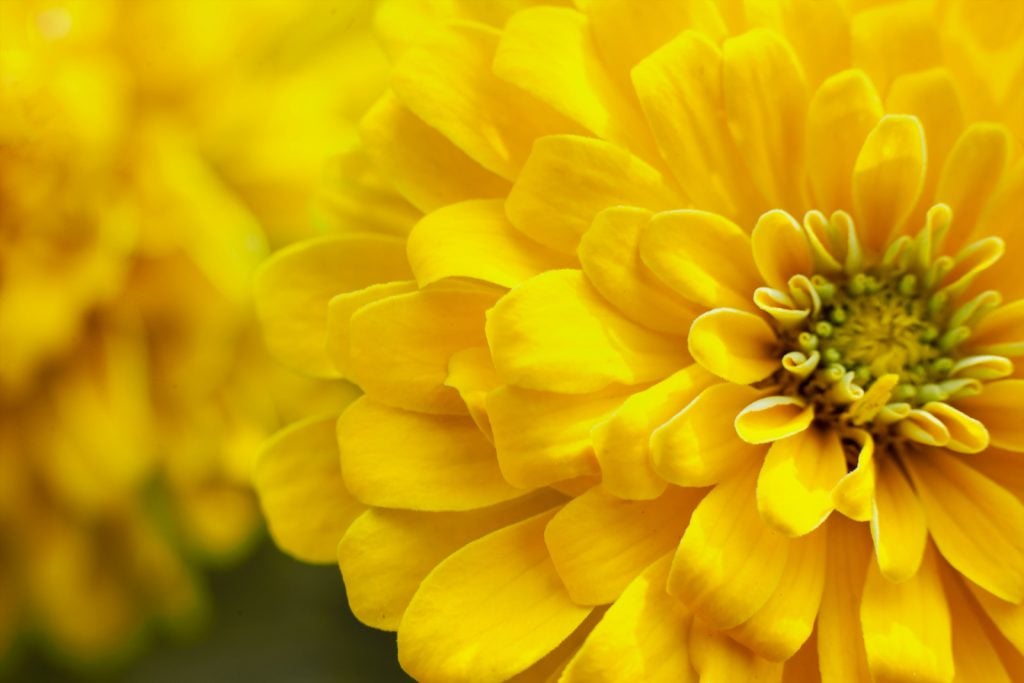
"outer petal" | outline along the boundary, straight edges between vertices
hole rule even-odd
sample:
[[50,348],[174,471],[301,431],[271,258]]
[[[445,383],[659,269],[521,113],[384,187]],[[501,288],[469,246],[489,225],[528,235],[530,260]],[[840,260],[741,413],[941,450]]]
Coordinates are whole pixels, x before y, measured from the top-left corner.
[[668,592],[678,597],[703,620],[715,628],[731,628],[747,620],[762,608],[775,591],[786,565],[790,541],[764,524],[757,513],[754,497],[757,470],[755,466],[714,488],[697,507],[675,555],[668,583]]
[[666,598],[664,588],[672,556],[666,555],[633,580],[604,616],[571,661],[562,680],[568,683],[617,683],[621,681],[643,681],[673,683],[696,683],[697,679],[691,665],[689,649],[685,644],[688,639],[692,615],[680,602]]
[[959,458],[938,450],[933,450],[921,457],[907,458],[906,463],[925,514],[931,536],[947,561],[962,574],[990,592],[1006,600],[1020,603],[1024,598],[1024,503],[998,485],[972,469]]
[[728,307],[753,310],[752,297],[755,289],[761,284],[757,277],[749,237],[733,223],[715,214],[692,210],[662,212],[653,217],[641,235],[640,254],[645,264],[671,288],[690,301],[709,308]]
[[694,359],[707,370],[728,381],[740,384],[750,384],[764,379],[780,368],[778,340],[774,331],[760,316],[736,309],[722,308],[711,310],[697,318],[692,325],[688,339],[689,350]]
[[459,682],[501,681],[529,667],[554,648],[586,618],[591,609],[574,605],[562,586],[544,543],[543,532],[551,514],[543,514],[493,533],[469,544],[438,565],[424,580],[405,613],[398,632],[399,659],[404,669],[417,679]]
[[394,296],[415,292],[418,285],[412,280],[391,282],[369,286],[359,290],[336,295],[329,300],[327,308],[327,330],[326,351],[336,370],[344,377],[352,377],[351,344],[351,319],[354,313],[368,304]]
[[262,449],[254,475],[256,489],[273,538],[281,549],[304,561],[322,563],[332,562],[338,541],[350,525],[366,508],[346,490],[342,479],[335,430],[336,415],[312,418],[293,425],[276,434]]
[[863,641],[859,612],[867,568],[872,561],[870,542],[864,525],[852,522],[834,514],[828,522],[829,532],[828,555],[825,586],[822,597],[817,626],[817,641],[822,683],[859,683],[870,680]]
[[903,582],[910,578],[918,571],[923,555],[927,538],[927,529],[925,517],[914,491],[897,465],[884,457],[877,465],[877,475],[874,500],[872,506],[871,529],[878,565],[883,576],[894,582]]
[[773,661],[786,661],[795,655],[811,635],[818,612],[825,580],[827,549],[826,529],[822,528],[794,542],[791,546],[785,570],[779,582],[777,590],[751,619],[729,632],[730,636],[760,656]]
[[457,392],[445,385],[450,357],[459,350],[484,344],[484,313],[495,301],[496,295],[490,292],[469,290],[425,290],[388,298],[364,306],[353,315],[350,322],[350,349],[353,379],[368,395],[382,403],[406,409],[447,414],[463,414],[466,409]]
[[881,91],[885,91],[894,78],[903,73],[916,72],[941,62],[941,50],[938,33],[933,22],[931,7],[917,4],[901,5],[879,5],[856,13],[851,22],[853,65],[866,70]]
[[900,115],[888,115],[881,120],[869,134],[857,159],[853,177],[853,197],[856,221],[867,247],[877,252],[883,248],[891,235],[897,234],[917,204],[924,182],[927,157],[923,130],[917,118]]
[[492,198],[506,196],[509,188],[508,182],[483,168],[469,158],[449,141],[402,106],[391,93],[383,97],[367,113],[361,123],[361,132],[371,160],[405,197],[420,210],[429,211],[451,203],[473,198]]
[[500,466],[506,479],[515,486],[533,488],[581,476],[598,474],[599,470],[591,439],[592,428],[610,416],[627,397],[619,391],[609,391],[588,395],[565,395],[533,391],[508,386],[497,389],[487,396],[486,406],[491,422]]
[[614,207],[600,212],[583,237],[577,250],[583,272],[600,294],[631,319],[653,330],[685,336],[697,312],[696,308],[681,298],[644,265],[639,254],[640,235],[652,215],[650,211],[633,207]]
[[631,71],[634,86],[662,154],[692,204],[735,220],[746,222],[756,219],[756,207],[763,205],[729,131],[725,116],[722,88],[722,56],[714,40],[696,31],[686,31],[642,61]]
[[1011,147],[1011,134],[1004,126],[990,123],[975,123],[962,133],[957,141],[944,165],[935,194],[935,201],[948,204],[952,210],[954,218],[953,227],[954,233],[944,247],[952,252],[960,247],[973,233],[978,219],[1006,169]]
[[571,254],[575,251],[580,239],[600,211],[613,206],[630,205],[655,210],[667,209],[678,203],[659,172],[621,147],[603,140],[574,136],[549,136],[537,140],[506,201],[506,211],[512,224],[529,237],[560,252]]
[[807,124],[807,164],[809,180],[818,206],[827,213],[837,209],[852,210],[853,206],[850,183],[856,159],[867,136],[884,113],[881,101],[873,83],[861,70],[848,70],[831,76],[823,82],[810,101]]
[[989,383],[985,385],[980,395],[955,400],[955,407],[981,422],[988,429],[991,445],[1017,452],[1024,452],[1024,421],[1020,412],[1024,409],[1024,380],[1013,379]]
[[748,444],[739,438],[733,425],[735,415],[761,395],[757,390],[746,386],[724,383],[711,386],[703,391],[677,415],[655,431],[650,439],[650,451],[655,471],[667,481],[683,486],[705,486],[718,483],[764,454],[766,447]]
[[277,253],[264,264],[257,275],[254,294],[268,347],[282,361],[299,370],[320,377],[338,377],[326,351],[327,309],[329,300],[336,294],[360,289],[378,283],[409,279],[410,274],[400,239],[376,235],[345,235],[321,238],[294,245]]
[[586,393],[599,390],[616,383],[633,385],[659,379],[688,364],[688,356],[676,340],[644,329],[612,309],[591,287],[580,271],[564,270],[545,273],[530,280],[503,297],[488,316],[487,335],[497,370],[507,382],[526,388],[567,393]]
[[392,75],[392,86],[399,99],[427,124],[436,129],[486,169],[506,178],[513,177],[528,155],[533,140],[546,133],[574,131],[575,126],[515,88],[494,77],[490,69],[501,33],[480,24],[450,24],[445,30],[433,32],[427,39],[402,53],[397,60]]
[[806,205],[803,195],[804,177],[803,159],[804,127],[808,95],[803,72],[788,43],[775,33],[764,29],[757,29],[727,40],[723,46],[723,93],[729,125],[742,159],[746,161],[756,184],[771,206],[797,211]]
[[893,583],[883,577],[874,562],[869,566],[861,609],[862,632],[872,679],[881,683],[891,681],[924,681],[938,683],[949,683],[954,676],[950,615],[940,579],[935,551],[929,547],[919,571],[914,577],[900,584]]
[[615,600],[626,586],[652,561],[670,551],[678,544],[692,511],[704,492],[672,487],[657,499],[649,501],[624,501],[596,488],[576,498],[561,509],[547,526],[545,537],[549,551],[556,568],[574,602],[585,605],[607,604]]
[[571,260],[534,242],[512,227],[506,218],[502,200],[472,200],[444,207],[429,214],[416,224],[409,236],[407,247],[409,262],[419,285],[423,287],[447,278],[472,278],[506,287],[512,287],[543,271],[570,266]]
[[1012,679],[1000,659],[997,647],[993,641],[1001,639],[984,613],[970,596],[962,581],[947,568],[943,573],[945,593],[949,604],[952,622],[957,625],[953,630],[953,654],[956,676],[955,681],[983,681],[995,683],[1011,683]]
[[690,401],[713,380],[700,366],[692,365],[644,391],[632,395],[607,419],[595,425],[591,434],[596,455],[601,469],[603,487],[614,495],[629,499],[649,499],[659,495],[665,490],[665,480],[658,476],[652,466],[651,435]]
[[595,45],[585,16],[569,8],[539,7],[524,10],[514,15],[505,27],[493,67],[496,76],[524,89],[601,138],[625,144],[640,150],[654,149],[639,112],[623,91],[619,89],[608,74]]
[[845,457],[837,434],[830,429],[812,428],[773,443],[761,468],[757,486],[757,499],[758,509],[764,521],[777,530],[789,536],[802,536],[817,528],[833,510],[831,490],[846,473]]
[[487,508],[464,512],[418,512],[378,509],[368,510],[353,522],[337,547],[337,555],[350,607],[355,615],[370,627],[397,631],[403,613],[423,580],[439,562],[469,542],[495,530],[541,512],[559,503],[562,497],[548,490]]
[[346,488],[359,500],[371,506],[431,511],[462,510],[483,507],[519,496],[523,493],[509,485],[502,477],[493,448],[469,417],[433,415],[391,408],[363,397],[350,406],[339,421],[337,436]]
[[691,651],[691,660],[700,677],[701,683],[715,683],[719,681],[742,681],[750,683],[777,683],[782,680],[783,664],[765,660],[746,648],[738,644],[723,633],[717,632],[699,619],[694,618],[690,633],[689,647]]

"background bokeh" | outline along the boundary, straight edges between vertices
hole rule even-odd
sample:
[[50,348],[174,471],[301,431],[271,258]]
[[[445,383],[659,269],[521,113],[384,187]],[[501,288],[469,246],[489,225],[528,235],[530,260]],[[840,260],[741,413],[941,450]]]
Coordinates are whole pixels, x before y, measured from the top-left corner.
[[385,683],[410,681],[397,664],[394,634],[367,629],[350,614],[336,568],[302,564],[281,554],[266,538],[249,561],[237,567],[213,572],[209,577],[210,611],[203,626],[188,636],[173,637],[163,633],[144,656],[122,670],[97,669],[71,673],[38,656],[21,657],[0,673],[0,681],[108,683],[248,682],[285,681],[292,683]]

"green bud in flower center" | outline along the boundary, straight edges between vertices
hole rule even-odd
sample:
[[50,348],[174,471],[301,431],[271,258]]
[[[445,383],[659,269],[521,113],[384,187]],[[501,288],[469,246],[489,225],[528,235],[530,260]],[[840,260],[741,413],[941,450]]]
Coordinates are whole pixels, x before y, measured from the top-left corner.
[[831,424],[841,432],[868,431],[881,443],[897,448],[908,442],[945,446],[958,426],[944,424],[960,415],[946,403],[981,392],[983,382],[1009,375],[1013,366],[1005,357],[970,354],[969,342],[974,324],[1001,304],[1000,294],[990,291],[966,295],[975,277],[1002,256],[1003,242],[992,238],[971,244],[948,256],[933,253],[944,239],[952,218],[948,207],[939,204],[929,211],[927,224],[916,237],[903,236],[893,241],[884,254],[871,261],[861,248],[851,217],[839,211],[829,219],[817,212],[809,212],[803,225],[814,259],[816,272],[790,278],[787,291],[763,288],[755,294],[755,302],[775,319],[784,354],[780,370],[764,383],[782,394],[798,397],[815,407],[816,421]]

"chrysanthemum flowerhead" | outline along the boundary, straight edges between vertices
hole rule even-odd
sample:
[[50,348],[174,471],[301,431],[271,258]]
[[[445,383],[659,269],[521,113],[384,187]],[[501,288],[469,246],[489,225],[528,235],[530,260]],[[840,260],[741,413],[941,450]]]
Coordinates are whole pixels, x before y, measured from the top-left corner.
[[[366,3],[12,0],[0,2],[0,661],[20,643],[38,644],[70,664],[113,662],[134,650],[151,623],[175,629],[193,625],[202,610],[198,566],[238,558],[259,534],[259,513],[249,479],[256,448],[290,411],[303,413],[313,401],[338,409],[353,392],[337,387],[314,390],[271,362],[261,344],[249,301],[250,280],[270,241],[283,243],[310,221],[311,186],[327,155],[355,134],[345,104],[365,96],[360,79],[375,72],[370,61],[360,78],[338,78],[334,60],[362,52],[367,40],[331,41],[368,23]],[[272,401],[267,386],[287,387],[288,401]],[[302,132],[283,135],[282,119]]]
[[[335,541],[352,610],[369,625],[398,631],[399,660],[420,680],[926,681],[1015,680],[1024,676],[1023,383],[1013,362],[1024,350],[1024,287],[1015,273],[1024,221],[1024,13],[1015,2],[643,2],[597,0],[569,7],[457,7],[447,23],[408,30],[408,4],[385,5],[379,21],[395,59],[391,90],[362,122],[366,155],[402,196],[389,199],[355,182],[339,190],[354,203],[363,198],[366,229],[294,247],[267,263],[257,288],[269,338],[295,365],[355,381],[366,394],[339,417],[314,417],[280,435],[265,451],[259,484],[272,529],[284,549],[309,560],[329,560]],[[411,206],[424,214],[405,237],[399,227]]]

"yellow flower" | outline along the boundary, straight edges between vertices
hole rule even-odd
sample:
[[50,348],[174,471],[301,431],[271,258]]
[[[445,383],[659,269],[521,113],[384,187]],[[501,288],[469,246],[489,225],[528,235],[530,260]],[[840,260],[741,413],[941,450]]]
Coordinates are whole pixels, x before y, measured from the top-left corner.
[[[278,425],[320,405],[338,411],[352,395],[344,386],[318,387],[276,368],[264,351],[248,302],[252,271],[273,245],[311,234],[313,192],[325,159],[354,144],[352,117],[377,95],[383,59],[366,34],[368,3],[19,1],[0,3],[0,656],[20,633],[40,636],[63,659],[103,659],[130,651],[148,622],[166,622],[180,629],[201,612],[196,572],[200,563],[233,559],[247,549],[260,524],[249,476],[255,449]],[[357,74],[338,76],[337,65],[358,57],[366,68]],[[290,398],[284,404],[271,399],[269,387]]]
[[[1018,229],[1024,220],[1024,4],[996,2],[637,2],[598,0],[479,17],[472,2],[449,9],[457,20],[434,25],[405,4],[386,5],[379,19],[394,56],[392,89],[362,120],[366,155],[401,194],[390,199],[356,185],[338,189],[370,215],[397,218],[288,249],[266,263],[256,289],[268,339],[281,356],[323,377],[350,377],[365,393],[339,417],[317,416],[286,430],[265,448],[257,484],[275,538],[285,550],[310,561],[331,561],[335,542],[351,608],[367,625],[398,631],[399,659],[420,680],[708,681],[1019,680],[1024,674],[1023,385],[1011,359],[1024,352],[1024,286],[1013,273],[1024,248]],[[412,205],[424,214],[404,236],[399,219]]]

